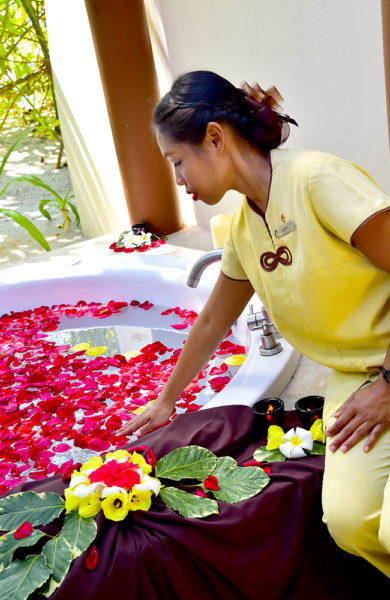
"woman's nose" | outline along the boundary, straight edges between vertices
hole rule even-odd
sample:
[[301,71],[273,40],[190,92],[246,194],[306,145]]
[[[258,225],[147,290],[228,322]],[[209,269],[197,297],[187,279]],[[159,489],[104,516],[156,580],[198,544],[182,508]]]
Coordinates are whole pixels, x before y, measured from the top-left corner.
[[178,186],[183,185],[185,184],[185,180],[181,174],[177,172],[175,172],[175,176],[176,182]]

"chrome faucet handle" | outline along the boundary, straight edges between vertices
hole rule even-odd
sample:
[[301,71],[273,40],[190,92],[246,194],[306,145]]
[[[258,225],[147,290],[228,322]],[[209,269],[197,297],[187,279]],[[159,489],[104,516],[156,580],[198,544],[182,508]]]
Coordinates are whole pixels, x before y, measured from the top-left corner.
[[262,328],[266,321],[265,317],[263,313],[264,312],[256,312],[256,314],[253,310],[253,306],[251,303],[249,306],[249,313],[247,317],[247,324],[248,328],[252,331],[257,329]]

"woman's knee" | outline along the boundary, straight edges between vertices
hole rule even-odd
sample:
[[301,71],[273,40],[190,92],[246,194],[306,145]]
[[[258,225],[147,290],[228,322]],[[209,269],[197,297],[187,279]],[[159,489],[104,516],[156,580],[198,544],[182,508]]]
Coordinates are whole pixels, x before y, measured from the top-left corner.
[[341,498],[331,494],[326,500],[324,494],[323,505],[323,519],[331,536],[340,547],[351,553],[358,554],[361,541],[365,534],[366,523],[365,518],[367,514],[364,510],[356,506],[356,499]]

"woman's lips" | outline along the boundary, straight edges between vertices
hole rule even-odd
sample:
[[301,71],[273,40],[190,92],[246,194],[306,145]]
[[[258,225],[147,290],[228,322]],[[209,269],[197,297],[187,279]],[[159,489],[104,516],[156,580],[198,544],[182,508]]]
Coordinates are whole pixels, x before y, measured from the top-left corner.
[[189,190],[187,190],[187,194],[191,195],[193,200],[193,201],[197,201],[198,197],[198,194]]

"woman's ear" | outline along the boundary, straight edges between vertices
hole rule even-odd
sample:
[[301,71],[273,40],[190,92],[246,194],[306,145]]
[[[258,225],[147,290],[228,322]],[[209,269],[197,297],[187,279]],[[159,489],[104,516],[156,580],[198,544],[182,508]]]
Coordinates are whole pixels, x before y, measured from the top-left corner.
[[223,126],[217,122],[209,122],[206,129],[205,140],[206,144],[211,145],[213,149],[219,152],[223,150],[225,142],[225,134]]

